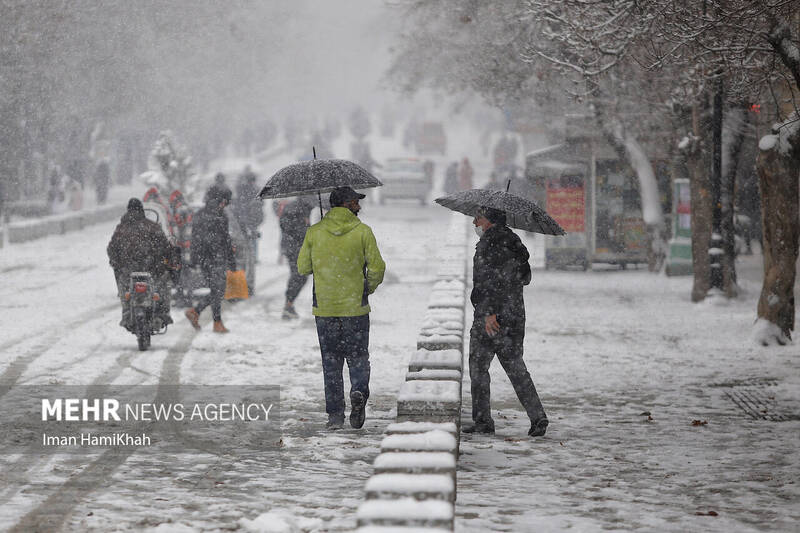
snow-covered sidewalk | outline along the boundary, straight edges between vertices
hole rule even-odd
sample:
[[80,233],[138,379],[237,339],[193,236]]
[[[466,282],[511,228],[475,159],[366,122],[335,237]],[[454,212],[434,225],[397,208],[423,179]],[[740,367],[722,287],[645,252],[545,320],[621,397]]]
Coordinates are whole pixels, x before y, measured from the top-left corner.
[[[642,271],[590,271],[586,272],[535,271],[532,285],[526,289],[527,320],[525,358],[551,422],[545,437],[532,440],[525,435],[530,424],[498,362],[492,365],[492,397],[497,436],[463,436],[459,464],[456,527],[457,531],[565,531],[630,530],[671,531],[795,531],[800,520],[800,457],[797,453],[800,431],[800,361],[797,346],[762,348],[748,342],[760,287],[753,275],[741,281],[744,295],[731,302],[692,304],[689,299],[692,278],[669,278]],[[793,419],[781,422],[751,418],[734,400],[748,398],[755,414]],[[756,271],[760,256],[742,257],[743,271]],[[470,417],[468,373],[465,377],[464,421]]]

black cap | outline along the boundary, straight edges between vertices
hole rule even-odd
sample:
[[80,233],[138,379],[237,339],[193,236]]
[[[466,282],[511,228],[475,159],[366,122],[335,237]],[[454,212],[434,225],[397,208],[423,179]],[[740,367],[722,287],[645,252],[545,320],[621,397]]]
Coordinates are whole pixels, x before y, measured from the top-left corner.
[[505,212],[494,208],[488,207],[481,207],[479,210],[479,214],[487,219],[490,223],[495,224],[506,225],[506,216]]
[[141,201],[137,198],[131,198],[128,203],[127,206],[127,210],[130,211],[136,211],[143,212],[143,205]]
[[366,197],[366,195],[358,193],[355,190],[348,186],[338,187],[330,192],[330,205],[333,207],[339,207],[352,200],[357,199],[362,199]]

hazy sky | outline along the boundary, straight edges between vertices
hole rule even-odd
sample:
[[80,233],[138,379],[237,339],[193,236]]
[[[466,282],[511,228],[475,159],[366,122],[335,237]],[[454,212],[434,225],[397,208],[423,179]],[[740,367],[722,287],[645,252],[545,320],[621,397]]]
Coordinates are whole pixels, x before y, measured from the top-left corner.
[[306,0],[287,4],[286,40],[280,45],[279,58],[271,76],[276,85],[274,92],[276,101],[293,109],[325,111],[338,107],[349,108],[358,103],[374,104],[382,97],[395,98],[395,94],[379,93],[379,83],[389,61],[389,48],[396,37],[395,10],[376,0],[338,0],[334,2],[319,0]]

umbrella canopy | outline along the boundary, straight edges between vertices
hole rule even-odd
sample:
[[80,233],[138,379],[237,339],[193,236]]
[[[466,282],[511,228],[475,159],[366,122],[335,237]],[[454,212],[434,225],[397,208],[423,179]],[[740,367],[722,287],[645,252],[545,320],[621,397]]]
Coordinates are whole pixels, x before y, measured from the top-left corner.
[[347,186],[357,189],[361,189],[382,186],[381,182],[360,166],[350,161],[338,159],[316,159],[290,165],[281,169],[270,178],[259,194],[261,199],[291,197],[319,193],[329,192],[338,187]]
[[471,189],[436,199],[437,203],[452,210],[471,216],[477,216],[481,208],[488,207],[503,211],[506,215],[507,226],[532,232],[553,235],[562,235],[566,233],[560,225],[541,208],[533,202],[525,198],[500,190]]

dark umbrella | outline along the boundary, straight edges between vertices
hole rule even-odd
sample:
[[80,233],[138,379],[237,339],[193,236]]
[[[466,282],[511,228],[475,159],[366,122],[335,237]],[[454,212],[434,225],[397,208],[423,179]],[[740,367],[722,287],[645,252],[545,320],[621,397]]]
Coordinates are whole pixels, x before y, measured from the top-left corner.
[[382,186],[382,183],[366,170],[357,164],[350,161],[339,159],[323,159],[319,160],[315,159],[296,163],[283,168],[271,177],[259,194],[260,199],[289,197],[307,195],[316,193],[319,198],[321,214],[322,212],[321,194],[329,192],[338,187],[347,186],[357,189],[361,189]]
[[488,207],[503,211],[506,215],[507,226],[532,232],[553,235],[562,235],[566,233],[560,225],[541,208],[533,202],[525,198],[500,190],[470,189],[439,198],[435,200],[439,204],[452,210],[471,216],[477,216],[481,208]]

